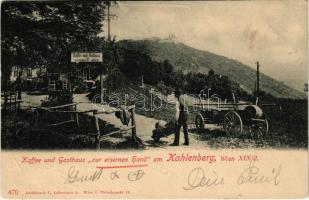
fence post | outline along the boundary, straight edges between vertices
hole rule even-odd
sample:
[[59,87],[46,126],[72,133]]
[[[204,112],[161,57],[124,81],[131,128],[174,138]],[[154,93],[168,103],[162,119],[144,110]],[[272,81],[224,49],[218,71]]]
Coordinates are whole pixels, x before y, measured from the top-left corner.
[[14,104],[14,112],[18,111],[17,110],[17,96],[15,95],[13,95],[14,99],[13,98]]
[[132,121],[131,119],[131,124],[133,128],[132,129],[132,139],[135,140],[136,136],[136,129],[135,114],[135,106],[131,109]]
[[[68,105],[68,111],[74,111],[74,105],[70,105],[69,107]],[[74,113],[70,113],[70,118],[71,120],[75,120],[75,114]],[[64,110],[67,110],[65,108],[64,106]]]
[[[77,112],[73,115],[75,115],[75,121],[77,125],[78,129],[80,127],[79,120],[79,115]],[[73,105],[73,111],[77,111],[77,105]]]
[[78,127],[79,128],[80,127],[79,120],[79,114],[77,113],[75,113],[75,120]]
[[100,148],[100,131],[98,117],[96,115],[97,111],[93,111],[94,120],[95,124],[96,134],[95,138],[96,148],[97,149],[99,150]]
[[7,112],[7,111],[8,107],[7,109],[8,99],[8,95],[5,91],[4,94],[4,111]]
[[38,109],[35,109],[34,112],[34,125],[37,126],[38,126],[39,116],[39,114]]
[[9,98],[10,111],[12,111],[12,93],[10,91]]
[[17,111],[19,111],[21,107],[20,105],[21,103],[19,100],[17,103]]

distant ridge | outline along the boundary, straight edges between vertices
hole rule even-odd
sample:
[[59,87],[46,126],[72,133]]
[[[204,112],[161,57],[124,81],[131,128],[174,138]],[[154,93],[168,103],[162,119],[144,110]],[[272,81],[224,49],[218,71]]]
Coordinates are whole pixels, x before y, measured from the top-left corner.
[[[215,73],[228,76],[232,81],[237,82],[246,92],[252,93],[255,89],[256,71],[248,66],[238,61],[206,51],[195,49],[177,41],[176,37],[170,36],[165,39],[160,39],[155,37],[142,40],[122,40],[117,43],[124,48],[132,49],[149,54],[154,60],[159,61],[169,60],[170,63],[174,66],[176,70],[186,73],[191,71],[196,72],[207,73],[212,68],[215,72]],[[303,99],[307,97],[306,94],[290,87],[281,82],[276,80],[260,72],[260,90],[279,98]]]

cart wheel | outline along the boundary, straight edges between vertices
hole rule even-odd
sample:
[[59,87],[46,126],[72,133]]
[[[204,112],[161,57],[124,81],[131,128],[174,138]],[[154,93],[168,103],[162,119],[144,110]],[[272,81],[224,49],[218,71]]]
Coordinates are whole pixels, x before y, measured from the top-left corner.
[[237,112],[233,111],[229,111],[231,112],[226,113],[224,117],[224,120],[223,125],[224,129],[228,135],[232,135],[237,136],[237,135],[242,133],[243,129],[243,125],[242,120],[240,116]]
[[197,129],[204,129],[205,127],[204,119],[201,113],[198,113],[195,118],[195,124]]
[[264,137],[267,135],[269,126],[268,123],[267,119],[262,119],[260,120],[254,120],[249,126],[249,132],[251,136],[251,137],[255,138],[259,138]]

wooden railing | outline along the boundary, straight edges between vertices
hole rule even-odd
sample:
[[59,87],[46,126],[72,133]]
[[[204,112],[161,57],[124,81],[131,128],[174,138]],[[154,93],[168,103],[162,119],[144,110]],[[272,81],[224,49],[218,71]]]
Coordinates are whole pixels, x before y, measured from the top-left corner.
[[[80,127],[79,116],[80,114],[91,113],[92,113],[94,126],[95,126],[95,133],[88,133],[88,137],[94,136],[95,138],[96,149],[100,149],[100,139],[117,133],[125,133],[129,130],[132,130],[132,139],[135,141],[139,142],[139,140],[137,140],[136,131],[135,109],[134,105],[125,108],[131,113],[131,125],[129,125],[125,128],[121,129],[102,135],[100,129],[98,117],[97,115],[102,114],[110,114],[123,110],[118,108],[111,111],[99,111],[95,109],[88,110],[82,111],[77,111],[77,105],[80,103],[71,103],[73,104],[68,104],[59,106],[49,107],[38,107],[34,108],[34,125],[38,127],[40,119],[40,112],[57,113],[67,113],[71,114],[71,119],[57,123],[46,125],[49,127],[54,127],[68,123],[72,123],[75,122],[78,127]],[[67,110],[58,110],[65,108],[70,108]]]
[[14,111],[16,112],[20,109],[20,105],[22,102],[23,101],[17,98],[18,94],[15,92],[5,92],[5,93],[1,95],[1,99],[2,98],[4,99],[3,104],[2,106],[5,111]]

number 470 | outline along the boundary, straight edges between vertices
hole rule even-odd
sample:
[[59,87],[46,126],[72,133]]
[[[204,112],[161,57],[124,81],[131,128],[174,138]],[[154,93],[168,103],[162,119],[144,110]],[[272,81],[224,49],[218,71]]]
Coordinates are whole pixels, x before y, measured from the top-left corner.
[[8,192],[9,195],[18,195],[18,190],[16,189],[10,189]]

